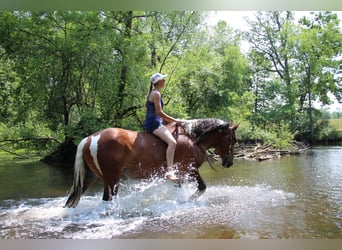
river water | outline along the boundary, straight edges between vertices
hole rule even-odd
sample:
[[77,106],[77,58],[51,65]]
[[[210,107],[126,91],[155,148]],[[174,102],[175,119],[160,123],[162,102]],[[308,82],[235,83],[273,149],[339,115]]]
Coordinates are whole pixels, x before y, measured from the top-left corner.
[[148,181],[122,180],[118,196],[113,201],[107,202],[102,201],[102,188],[101,183],[96,184],[82,196],[79,206],[74,209],[63,207],[67,197],[67,190],[72,185],[73,172],[59,167],[47,166],[40,162],[26,163],[0,162],[0,239],[36,239],[40,238],[59,239],[147,238],[151,239],[166,238],[262,239],[283,238],[287,239],[342,238],[342,147],[316,147],[299,156],[288,156],[280,159],[261,162],[253,161],[236,161],[230,169],[222,169],[218,163],[214,166],[219,169],[216,173],[206,164],[201,169],[201,173],[207,184],[207,191],[196,202],[188,199],[196,188],[192,183],[186,182],[180,188],[163,179],[156,179]]

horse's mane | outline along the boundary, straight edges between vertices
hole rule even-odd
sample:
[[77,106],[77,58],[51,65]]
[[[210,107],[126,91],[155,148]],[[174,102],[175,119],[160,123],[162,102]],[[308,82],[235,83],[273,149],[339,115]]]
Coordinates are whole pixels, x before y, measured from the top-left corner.
[[182,122],[182,126],[184,129],[185,133],[189,135],[194,141],[198,141],[206,134],[211,131],[213,131],[219,128],[220,128],[227,123],[219,119],[211,118],[207,118],[209,119],[198,119],[186,120]]

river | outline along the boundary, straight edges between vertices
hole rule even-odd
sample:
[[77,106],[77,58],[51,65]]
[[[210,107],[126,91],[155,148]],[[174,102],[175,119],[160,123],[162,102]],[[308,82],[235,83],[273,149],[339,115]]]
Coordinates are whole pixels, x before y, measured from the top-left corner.
[[70,239],[136,238],[145,239],[167,238],[188,239],[208,238],[217,239],[287,239],[342,238],[342,147],[316,147],[299,156],[288,156],[280,159],[261,162],[239,160],[229,169],[222,169],[219,163],[215,164],[216,172],[206,165],[201,168],[201,173],[207,184],[207,191],[196,201],[189,201],[188,198],[195,190],[194,184],[186,182],[180,189],[165,179],[156,179],[148,181],[123,180],[117,197],[109,202],[102,201],[102,190],[101,183],[96,184],[82,196],[79,206],[74,209],[63,207],[67,197],[67,191],[72,184],[73,172],[59,167],[45,165],[39,162],[22,163],[0,162],[0,238],[5,239]]

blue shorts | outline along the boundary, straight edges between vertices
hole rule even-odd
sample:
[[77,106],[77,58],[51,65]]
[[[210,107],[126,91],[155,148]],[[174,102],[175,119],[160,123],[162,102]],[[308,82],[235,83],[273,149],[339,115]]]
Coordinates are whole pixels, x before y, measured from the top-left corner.
[[145,120],[145,122],[144,127],[146,131],[151,133],[162,125],[162,119],[159,117],[150,117]]

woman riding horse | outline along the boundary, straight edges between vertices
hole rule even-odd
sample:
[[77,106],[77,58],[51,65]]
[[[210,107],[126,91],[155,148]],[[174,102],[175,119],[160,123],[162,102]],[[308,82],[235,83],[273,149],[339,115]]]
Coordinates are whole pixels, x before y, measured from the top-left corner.
[[174,122],[180,125],[181,121],[172,117],[166,114],[163,110],[164,103],[160,93],[161,89],[165,87],[165,77],[168,75],[163,75],[159,73],[156,73],[151,76],[150,81],[150,91],[147,100],[146,105],[147,109],[145,123],[144,127],[146,131],[152,133],[157,136],[162,140],[167,143],[166,157],[167,167],[168,172],[166,173],[166,177],[172,181],[177,181],[178,179],[175,175],[175,171],[173,163],[176,146],[176,141],[169,130],[161,123],[164,121],[169,123]]

